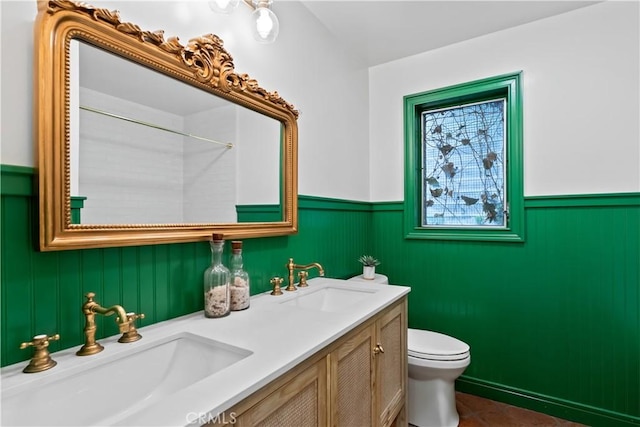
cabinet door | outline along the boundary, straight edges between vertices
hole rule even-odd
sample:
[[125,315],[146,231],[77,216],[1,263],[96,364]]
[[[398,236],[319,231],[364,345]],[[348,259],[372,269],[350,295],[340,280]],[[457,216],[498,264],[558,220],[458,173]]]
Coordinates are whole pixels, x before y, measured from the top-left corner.
[[405,403],[407,375],[407,342],[406,303],[401,303],[385,313],[376,323],[376,341],[374,346],[380,346],[384,352],[375,353],[376,378],[378,383],[376,400],[378,404],[378,416],[379,426],[390,426],[399,412],[403,410]]
[[328,421],[327,376],[327,366],[326,357],[320,360],[277,389],[237,418],[237,425],[242,426],[271,427],[293,426],[306,427],[325,427]]
[[330,354],[330,363],[331,369],[330,376],[331,388],[332,416],[331,425],[337,427],[358,427],[375,425],[376,416],[374,410],[374,404],[372,391],[374,387],[373,355],[372,351],[374,343],[373,336],[374,328],[370,326],[363,329],[342,344]]

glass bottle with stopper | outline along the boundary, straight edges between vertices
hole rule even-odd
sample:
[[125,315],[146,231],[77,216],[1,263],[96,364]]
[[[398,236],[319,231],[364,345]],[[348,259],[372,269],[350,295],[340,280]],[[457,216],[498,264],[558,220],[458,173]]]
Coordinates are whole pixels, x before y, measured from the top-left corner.
[[231,306],[231,311],[237,311],[247,309],[250,303],[250,294],[249,275],[243,268],[242,245],[242,241],[232,241],[232,252],[230,260],[230,269],[231,275],[230,284]]
[[211,252],[211,265],[204,273],[204,311],[205,317],[212,318],[217,318],[227,316],[230,312],[230,272],[228,268],[224,266],[222,259],[225,241],[222,234],[213,234],[210,242]]

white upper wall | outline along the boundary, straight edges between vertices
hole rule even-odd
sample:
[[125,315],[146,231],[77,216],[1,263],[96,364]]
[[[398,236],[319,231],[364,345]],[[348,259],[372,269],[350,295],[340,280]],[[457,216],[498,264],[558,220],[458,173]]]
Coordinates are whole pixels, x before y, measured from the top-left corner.
[[[119,10],[122,21],[135,23],[143,30],[165,30],[165,39],[177,35],[183,45],[191,38],[210,33],[218,34],[233,57],[236,72],[248,74],[267,90],[276,91],[300,110],[299,127],[299,194],[359,200],[369,200],[368,75],[366,66],[353,60],[308,10],[298,2],[275,2],[274,9],[280,20],[280,34],[275,44],[261,45],[252,39],[250,28],[250,9],[242,5],[231,16],[217,15],[210,11],[206,1],[128,1],[124,2],[89,0],[89,4],[99,7]],[[37,11],[35,0],[17,1],[1,1],[1,58],[2,63],[1,90],[0,163],[21,166],[35,166],[35,151],[32,134],[33,60],[33,24]]]
[[[299,194],[359,200],[392,201],[403,200],[404,161],[402,96],[522,69],[524,81],[524,135],[525,195],[569,194],[640,191],[639,104],[639,3],[610,1],[368,69],[344,52],[340,44],[299,2],[278,1],[273,5],[282,25],[278,40],[273,45],[259,45],[250,36],[249,8],[241,6],[231,17],[211,13],[205,2],[134,1],[112,2],[95,0],[93,5],[120,10],[122,20],[137,23],[143,30],[165,29],[165,39],[176,34],[184,45],[189,38],[213,32],[221,37],[233,57],[236,70],[254,77],[266,90],[276,90],[299,109]],[[27,166],[35,166],[32,133],[33,23],[36,13],[36,1],[0,1],[1,34],[1,90],[0,163]]]
[[526,196],[626,192],[640,192],[640,63],[639,2],[609,2],[585,8],[371,68],[369,72],[371,201],[395,201],[404,199],[403,96],[460,83],[522,70],[524,83],[524,190]]

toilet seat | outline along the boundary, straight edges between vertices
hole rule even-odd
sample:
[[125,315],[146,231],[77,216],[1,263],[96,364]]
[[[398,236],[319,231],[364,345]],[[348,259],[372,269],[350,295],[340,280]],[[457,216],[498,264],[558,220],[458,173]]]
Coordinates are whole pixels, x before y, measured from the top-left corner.
[[470,349],[469,345],[457,339],[447,335],[431,331],[414,329],[409,328],[408,331],[408,355],[418,359],[442,361],[453,361],[462,360],[468,358]]

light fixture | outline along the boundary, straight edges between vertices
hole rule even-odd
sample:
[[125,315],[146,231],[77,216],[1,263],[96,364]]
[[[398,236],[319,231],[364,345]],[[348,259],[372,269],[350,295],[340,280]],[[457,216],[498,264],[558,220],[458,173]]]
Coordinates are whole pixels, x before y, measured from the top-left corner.
[[273,0],[254,0],[254,4],[255,10],[253,11],[251,16],[253,24],[252,31],[255,39],[261,43],[272,43],[277,38],[279,31],[279,22],[277,17],[270,8]]
[[[243,0],[241,1],[254,10],[251,15],[252,25],[252,33],[255,39],[260,43],[270,43],[274,42],[278,35],[279,31],[279,22],[277,17],[271,9],[273,0]],[[233,12],[241,0],[212,0],[208,2],[210,7],[214,12],[229,14]]]
[[209,6],[213,11],[218,13],[229,14],[233,12],[239,4],[239,0],[212,0],[208,2]]

